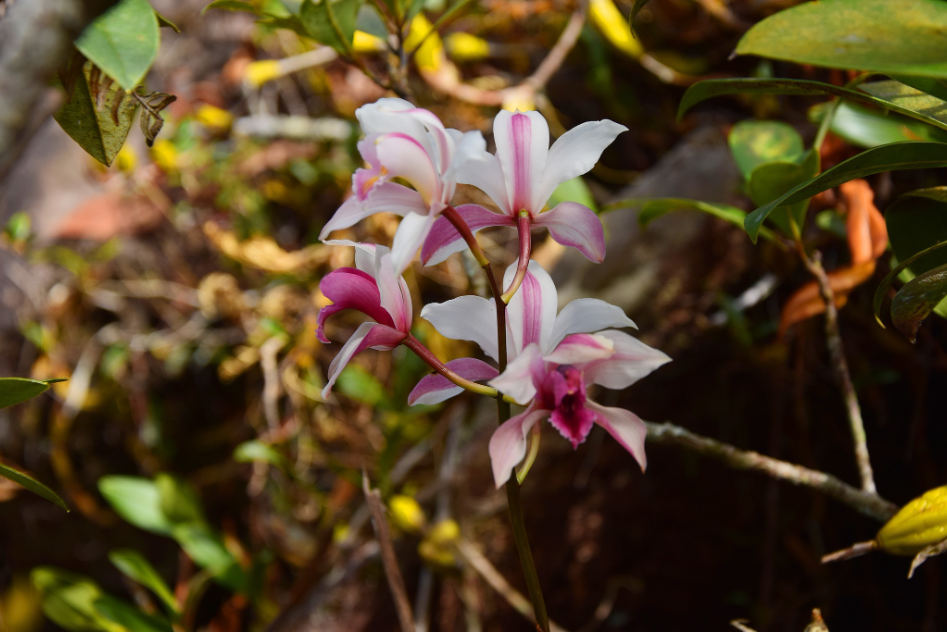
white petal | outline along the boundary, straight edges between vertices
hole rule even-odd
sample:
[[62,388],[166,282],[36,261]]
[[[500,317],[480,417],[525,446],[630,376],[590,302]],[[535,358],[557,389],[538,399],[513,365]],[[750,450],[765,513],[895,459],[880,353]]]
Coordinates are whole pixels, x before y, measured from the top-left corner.
[[498,362],[497,328],[496,321],[496,307],[494,301],[472,295],[459,297],[443,303],[433,303],[425,305],[421,312],[421,317],[429,321],[441,335],[451,339],[471,341],[479,345],[485,354]]
[[[518,354],[529,343],[538,343],[544,352],[551,352],[550,342],[556,320],[556,313],[558,306],[558,294],[554,283],[546,271],[535,261],[531,260],[528,265],[528,271],[522,285],[508,304],[507,313],[508,326],[514,342],[513,351]],[[517,264],[513,263],[506,271],[504,276],[503,287],[508,287],[515,274]]]
[[528,405],[536,395],[538,386],[544,377],[544,364],[541,351],[538,345],[530,344],[516,358],[509,363],[505,371],[488,383],[499,391],[509,396],[520,405]]
[[487,195],[504,214],[512,216],[508,192],[505,184],[503,172],[499,162],[495,156],[485,151],[467,147],[465,151],[467,158],[459,167],[455,176],[458,183],[467,184],[477,187]]
[[[478,131],[473,131],[462,134],[456,142],[456,145],[451,163],[443,174],[444,180],[456,180],[458,172],[470,161],[475,161],[479,159],[482,154],[486,153],[486,144],[482,134]],[[454,132],[460,133],[456,130],[450,129],[448,130],[452,137],[456,137]]]
[[396,329],[405,333],[409,332],[412,319],[410,295],[402,277],[396,273],[393,266],[391,253],[378,249],[375,254],[374,275],[379,291],[381,305],[392,318]]
[[500,488],[510,477],[514,467],[525,458],[527,447],[527,435],[534,425],[550,414],[548,410],[535,410],[529,409],[505,422],[494,432],[489,444],[489,451],[496,487]]
[[570,335],[557,345],[553,352],[544,357],[545,361],[561,365],[566,364],[576,365],[609,358],[614,352],[614,343],[606,337],[585,333]]
[[628,131],[626,127],[609,120],[584,122],[560,136],[549,150],[540,184],[535,192],[534,202],[540,208],[544,205],[558,185],[568,180],[588,172],[599,159],[602,153],[615,139],[621,132]]
[[549,343],[550,347],[554,348],[568,335],[576,333],[590,333],[613,327],[636,327],[635,323],[625,315],[624,311],[619,307],[598,299],[586,298],[573,301],[564,307],[557,317]]
[[670,357],[658,350],[623,332],[612,330],[606,330],[595,334],[613,341],[615,352],[607,359],[593,362],[583,368],[586,383],[596,383],[611,389],[623,389],[628,387],[666,363],[671,361]]
[[533,215],[538,214],[542,207],[533,206],[533,201],[539,191],[549,148],[549,136],[548,125],[543,116],[537,112],[515,112],[501,111],[494,120],[494,135],[497,148],[497,157],[502,168],[510,203],[510,208],[513,214],[525,209],[530,211]]
[[394,236],[391,253],[392,263],[396,274],[401,275],[411,262],[412,262],[431,229],[436,218],[431,215],[422,215],[415,213],[410,213],[403,218]]
[[647,426],[639,417],[630,411],[620,408],[604,407],[590,400],[586,400],[585,407],[597,415],[596,423],[602,427],[626,449],[631,453],[644,472],[647,465],[647,460],[645,452],[645,440],[647,433]]

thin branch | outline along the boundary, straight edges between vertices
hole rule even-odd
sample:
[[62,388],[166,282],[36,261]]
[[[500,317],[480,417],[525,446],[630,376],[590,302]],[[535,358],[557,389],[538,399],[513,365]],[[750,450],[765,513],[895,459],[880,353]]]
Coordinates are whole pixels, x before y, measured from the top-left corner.
[[759,471],[778,479],[817,490],[879,521],[886,521],[896,513],[897,506],[873,492],[858,489],[829,474],[766,456],[753,451],[740,450],[731,445],[693,433],[673,424],[647,422],[648,431],[647,440],[653,443],[680,446],[721,461],[734,468]]
[[860,408],[850,374],[845,355],[838,322],[838,314],[830,281],[821,263],[821,255],[816,251],[810,259],[800,248],[800,254],[807,268],[818,281],[821,293],[826,305],[826,314],[825,325],[827,341],[833,367],[841,389],[853,438],[855,457],[861,480],[861,487],[866,493],[876,494],[876,489],[866,439],[866,434]]

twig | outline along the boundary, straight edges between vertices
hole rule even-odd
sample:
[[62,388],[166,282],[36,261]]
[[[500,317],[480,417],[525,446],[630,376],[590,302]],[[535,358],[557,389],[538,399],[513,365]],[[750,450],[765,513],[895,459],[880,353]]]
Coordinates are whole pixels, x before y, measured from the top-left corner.
[[280,381],[278,373],[277,355],[286,343],[286,337],[279,335],[272,337],[260,346],[260,361],[264,376],[264,386],[263,393],[264,413],[270,432],[277,432],[280,425],[278,406],[280,391]]
[[363,471],[362,486],[372,518],[376,538],[379,544],[384,568],[390,589],[395,603],[402,632],[415,632],[415,624],[403,577],[397,563],[389,528],[380,497],[380,492],[370,489],[367,473]]
[[897,512],[897,506],[873,492],[858,489],[842,481],[833,475],[776,459],[751,451],[740,450],[731,445],[692,433],[674,424],[646,422],[648,429],[647,440],[653,443],[681,446],[716,459],[738,469],[756,470],[778,479],[817,490],[871,517],[883,522],[887,520]]
[[845,356],[838,323],[838,314],[830,281],[821,264],[821,255],[817,250],[810,258],[800,248],[800,255],[807,268],[818,281],[823,299],[826,304],[825,330],[832,363],[842,392],[853,438],[855,457],[860,476],[862,489],[867,493],[876,494],[876,489],[866,439],[866,434],[860,408],[854,388]]
[[275,138],[285,138],[304,141],[343,141],[351,136],[351,124],[340,119],[325,117],[315,119],[303,116],[292,116],[259,114],[235,120],[233,129],[234,135],[266,139]]

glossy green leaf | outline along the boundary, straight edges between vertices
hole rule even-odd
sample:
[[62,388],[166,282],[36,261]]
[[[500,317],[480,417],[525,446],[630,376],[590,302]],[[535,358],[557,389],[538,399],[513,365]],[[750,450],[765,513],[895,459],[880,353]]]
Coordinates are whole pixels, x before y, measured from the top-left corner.
[[9,467],[0,464],[0,476],[8,479],[32,492],[59,506],[68,512],[69,510],[64,501],[54,492],[48,487],[24,473]]
[[598,213],[598,209],[594,197],[584,179],[580,175],[562,183],[555,189],[547,203],[548,207],[552,208],[558,204],[567,201],[579,203]]
[[779,198],[755,210],[747,216],[744,225],[751,239],[755,244],[761,226],[772,211],[778,207],[803,201],[821,192],[851,180],[886,171],[943,167],[947,166],[947,143],[917,141],[889,144],[866,150],[860,154],[839,164],[816,177],[795,187]]
[[[762,164],[753,170],[747,182],[747,192],[754,204],[761,206],[776,199],[796,186],[813,178],[819,171],[819,153],[810,150],[800,162],[779,161]],[[787,213],[791,213],[797,227],[803,227],[809,203],[807,199],[776,210],[770,217],[788,236],[792,233]]]
[[173,632],[173,627],[170,621],[160,617],[143,612],[136,607],[111,595],[103,594],[93,601],[93,605],[98,614],[104,619],[117,625],[118,629],[130,632]]
[[[912,119],[889,112],[866,108],[844,101],[837,105],[829,130],[851,144],[864,148],[869,148],[896,142],[924,140],[947,142],[947,132]],[[829,104],[824,103],[813,106],[809,111],[809,120],[816,124],[821,122]]]
[[310,36],[318,42],[332,47],[342,54],[351,54],[357,15],[363,0],[304,0],[301,6],[300,15],[302,22]]
[[947,3],[942,0],[820,0],[815,2],[806,2],[775,14],[759,22],[742,37],[736,49],[737,54],[758,56],[826,67],[933,77],[947,77]]
[[887,80],[867,83],[860,85],[859,89],[877,98],[905,109],[912,111],[947,124],[947,102],[926,93],[918,89],[895,80]]
[[241,0],[214,0],[202,9],[202,14],[212,9],[216,9],[234,11],[240,11],[254,13],[258,13],[255,7],[252,3]]
[[[134,120],[137,102],[134,98],[114,83],[106,87],[100,80],[95,87],[93,64],[87,62],[75,82],[69,99],[56,113],[54,117],[64,131],[88,153],[102,164],[109,166],[122,148]],[[104,92],[103,98],[97,99],[94,91]]]
[[679,119],[688,110],[696,104],[713,97],[738,94],[768,94],[796,96],[835,96],[851,101],[873,105],[910,117],[947,131],[947,122],[934,118],[923,112],[913,110],[901,104],[876,97],[864,92],[815,81],[788,79],[766,79],[742,78],[740,79],[716,79],[701,81],[688,88],[681,101],[678,112]]
[[130,549],[118,549],[111,551],[108,555],[109,560],[125,575],[153,592],[163,603],[170,613],[178,613],[178,607],[173,593],[150,562],[140,552]]
[[947,80],[924,77],[918,77],[907,75],[889,75],[894,79],[937,98],[943,101],[947,101]]
[[909,268],[913,275],[918,275],[934,268],[947,264],[947,251],[938,251],[915,259],[916,255],[942,242],[947,242],[947,186],[914,191],[901,196],[885,209],[885,219],[891,245],[895,255],[900,262],[912,261]]
[[121,632],[121,628],[104,618],[95,607],[95,601],[103,595],[99,586],[90,578],[52,567],[37,567],[31,571],[31,581],[41,595],[44,614],[53,622],[65,630],[81,632],[106,630],[110,632]]
[[100,492],[113,508],[124,520],[144,530],[163,535],[170,535],[172,524],[162,511],[160,494],[157,485],[149,479],[129,476],[106,476],[99,479],[98,486]]
[[803,140],[794,128],[786,123],[774,121],[760,121],[746,120],[734,125],[728,137],[728,144],[739,169],[745,179],[749,179],[751,173],[758,167],[768,162],[781,161],[795,162],[804,152]]
[[947,297],[947,265],[935,268],[917,276],[909,282],[897,293],[892,301],[891,310],[892,320],[894,324],[913,344],[916,340],[916,333],[920,325],[937,305]]
[[[633,208],[640,207],[638,218],[639,225],[643,228],[656,219],[670,212],[680,210],[689,210],[703,212],[733,224],[742,228],[746,215],[746,211],[732,206],[682,198],[653,198],[649,199],[630,199],[620,201],[607,205],[602,212],[617,210],[624,208]],[[764,227],[760,232],[764,239],[779,240],[773,232]]]
[[[881,310],[885,296],[895,279],[897,278],[912,265],[923,257],[929,257],[937,253],[947,253],[947,240],[924,249],[905,260],[891,270],[884,278],[874,294],[873,301],[873,309],[875,317],[878,323],[884,328],[884,324],[880,318]],[[912,272],[911,279],[915,277]]]
[[7,377],[5,378],[0,378],[0,409],[21,403],[37,396],[49,389],[49,382],[15,377]]
[[286,458],[272,446],[256,440],[241,443],[235,450],[233,454],[234,460],[241,463],[258,462],[264,462],[282,469],[287,469],[289,464]]
[[89,25],[76,42],[76,46],[83,55],[116,81],[124,90],[132,90],[140,84],[157,56],[160,40],[158,19],[148,0],[123,0],[102,15]]
[[196,522],[201,523],[205,521],[199,495],[195,489],[186,481],[177,475],[163,473],[156,475],[155,482],[159,495],[160,508],[164,516],[172,523],[189,523]]

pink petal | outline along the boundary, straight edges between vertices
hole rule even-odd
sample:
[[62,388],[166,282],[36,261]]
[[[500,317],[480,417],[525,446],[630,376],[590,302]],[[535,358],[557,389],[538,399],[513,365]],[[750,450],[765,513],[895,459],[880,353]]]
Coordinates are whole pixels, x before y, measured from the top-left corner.
[[538,389],[541,385],[545,376],[544,364],[541,351],[538,345],[530,344],[517,357],[508,364],[505,371],[497,377],[491,380],[489,384],[501,392],[509,396],[517,403],[521,405],[528,405],[535,397]]
[[587,363],[596,360],[601,360],[608,358],[614,354],[614,344],[607,338],[596,335],[582,333],[584,334],[574,334],[567,337],[556,347],[554,351],[544,357],[545,361],[561,365],[571,365]]
[[412,212],[426,213],[428,209],[419,193],[401,185],[389,182],[382,182],[377,184],[369,191],[368,196],[363,202],[359,202],[357,196],[353,195],[346,200],[320,232],[319,239],[324,241],[331,232],[350,227],[368,216],[381,212],[388,212],[403,216]]
[[582,373],[573,367],[569,367],[566,371],[554,370],[547,373],[543,388],[545,396],[544,408],[553,408],[550,421],[563,437],[570,441],[574,449],[586,440],[596,419],[596,414],[586,408],[585,386],[582,380]]
[[391,252],[391,261],[396,274],[400,275],[410,265],[430,231],[436,219],[433,215],[410,213],[403,218],[394,236]]
[[470,148],[466,159],[458,168],[456,178],[458,183],[468,184],[476,187],[488,195],[501,212],[512,217],[514,213],[511,209],[508,191],[505,183],[503,170],[497,157],[484,151]]
[[594,361],[583,368],[586,382],[599,384],[611,389],[625,389],[672,359],[665,354],[647,345],[626,333],[613,330],[605,330],[595,335],[611,340],[615,350],[612,356],[603,360]]
[[436,168],[433,162],[434,158],[419,141],[404,133],[394,132],[379,136],[376,142],[376,150],[379,161],[387,171],[389,177],[400,177],[405,179],[418,191],[425,202],[429,203],[440,195],[440,182]]
[[521,210],[528,210],[532,214],[538,213],[541,207],[533,208],[533,192],[539,189],[549,147],[548,125],[542,115],[537,112],[515,112],[501,111],[494,120],[494,134],[497,147],[497,157],[502,168],[509,198],[511,214],[515,215]]
[[549,344],[554,349],[568,334],[597,332],[607,328],[618,327],[636,327],[635,323],[625,315],[624,311],[619,307],[598,299],[585,298],[573,301],[564,307],[557,316]]
[[594,402],[587,400],[586,407],[597,415],[596,422],[621,444],[625,449],[629,451],[639,464],[643,472],[646,468],[647,462],[644,445],[647,432],[647,428],[644,422],[635,414],[627,410],[619,408],[604,407]]
[[326,275],[320,282],[320,291],[334,303],[319,310],[317,336],[321,342],[329,344],[324,332],[324,323],[329,316],[346,309],[354,309],[363,313],[383,325],[394,326],[394,322],[388,312],[382,307],[380,295],[375,279],[365,272],[352,268],[340,268]]
[[534,193],[535,208],[542,208],[559,184],[588,172],[599,159],[605,148],[613,142],[615,138],[628,128],[608,120],[603,120],[581,124],[560,136],[549,150],[541,180]]
[[[520,288],[512,298],[507,309],[507,321],[514,344],[513,352],[517,352],[532,343],[538,343],[544,351],[551,351],[548,346],[555,323],[558,304],[558,297],[556,287],[548,273],[536,262],[531,260],[528,265],[528,271]],[[508,287],[516,271],[515,262],[505,271],[503,287]]]
[[[422,247],[421,254],[421,260],[423,265],[435,265],[447,259],[451,254],[464,250],[467,246],[460,234],[449,220],[442,215],[435,222],[432,229]],[[508,216],[496,213],[476,204],[467,204],[456,207],[457,212],[464,220],[470,228],[473,234],[484,228],[498,226],[514,226],[515,222]]]
[[421,317],[429,321],[439,333],[449,339],[470,341],[478,344],[485,354],[498,362],[498,353],[496,315],[496,307],[494,301],[473,295],[466,295],[441,303],[432,303],[425,305],[421,312]]
[[322,392],[323,400],[327,397],[342,370],[354,356],[368,348],[373,348],[381,350],[391,350],[404,340],[405,334],[390,327],[376,323],[367,322],[360,325],[330,364],[328,375],[328,381]]
[[547,410],[530,408],[522,413],[513,417],[501,425],[493,434],[489,443],[489,451],[496,487],[499,488],[508,481],[515,466],[522,461],[526,454],[527,444],[527,435],[535,424],[550,414]]
[[[433,405],[460,394],[464,389],[452,383],[445,377],[437,373],[433,373],[423,377],[409,395],[408,400],[408,405]],[[462,377],[472,381],[478,381],[490,379],[498,375],[497,369],[480,360],[472,358],[460,358],[446,363],[447,367]]]
[[553,239],[560,244],[577,248],[584,256],[593,262],[600,263],[604,260],[606,250],[603,226],[598,216],[589,208],[576,202],[562,202],[552,209],[536,216],[533,223],[536,226],[544,226],[548,228]]
[[392,256],[387,249],[378,248],[376,252],[375,277],[379,291],[381,304],[391,317],[396,329],[405,333],[409,333],[413,316],[410,293],[402,277],[395,272],[392,262]]
[[435,152],[430,136],[422,120],[410,113],[418,108],[409,102],[398,98],[382,98],[375,102],[358,108],[355,113],[362,129],[367,135],[397,132],[408,136],[417,141],[423,148],[427,155],[434,156]]

